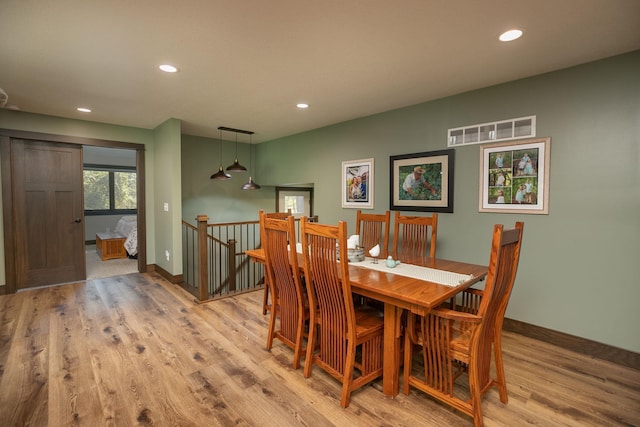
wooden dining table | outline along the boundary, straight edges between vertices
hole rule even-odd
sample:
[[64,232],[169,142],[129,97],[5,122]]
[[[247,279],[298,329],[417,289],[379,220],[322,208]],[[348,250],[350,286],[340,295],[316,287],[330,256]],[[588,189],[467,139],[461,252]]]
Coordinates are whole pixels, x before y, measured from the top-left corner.
[[[384,303],[384,344],[383,367],[383,393],[389,397],[395,397],[399,391],[401,340],[401,317],[404,310],[420,315],[424,315],[437,306],[478,282],[484,280],[488,270],[486,266],[441,259],[421,258],[405,261],[405,263],[466,275],[468,279],[454,286],[444,285],[431,281],[400,275],[394,268],[380,269],[373,269],[366,263],[372,263],[372,259],[367,258],[363,261],[349,264],[349,276],[352,292]],[[264,263],[264,249],[245,250],[246,255],[256,262]]]

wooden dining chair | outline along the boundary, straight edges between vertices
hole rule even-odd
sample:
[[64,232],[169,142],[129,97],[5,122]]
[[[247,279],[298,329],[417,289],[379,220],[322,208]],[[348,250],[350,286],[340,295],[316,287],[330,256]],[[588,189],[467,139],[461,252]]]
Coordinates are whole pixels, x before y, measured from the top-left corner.
[[[293,368],[298,369],[304,351],[303,342],[303,337],[305,326],[309,319],[308,299],[301,283],[300,272],[295,245],[295,222],[292,215],[283,220],[269,218],[261,211],[260,216],[260,227],[265,258],[265,273],[268,278],[268,282],[273,289],[267,340],[266,346],[267,350],[271,350],[274,338],[279,339],[294,350]],[[279,328],[275,327],[279,319]]]
[[286,219],[290,216],[292,215],[291,210],[292,209],[289,209],[285,212],[265,212],[262,210],[260,210],[261,214],[262,212],[266,218],[275,219],[282,219],[280,220]]
[[[265,274],[265,284],[263,296],[263,315],[266,315],[270,310],[271,305],[270,298],[270,294],[272,294],[268,280],[268,278]],[[259,216],[265,215],[263,216],[266,218],[283,220],[292,215],[290,208],[285,212],[273,212],[265,213],[261,208],[259,211]]]
[[[411,386],[423,391],[473,418],[475,427],[483,425],[481,402],[482,396],[493,386],[497,387],[501,402],[507,403],[508,399],[502,358],[501,333],[504,316],[515,279],[520,255],[523,231],[523,222],[517,222],[514,229],[506,230],[499,224],[494,226],[490,258],[484,291],[471,289],[463,292],[463,298],[453,308],[437,307],[425,316],[409,314],[405,334],[404,363],[404,393],[408,394]],[[468,390],[465,394],[465,384],[456,384],[456,380],[466,372],[468,379]],[[422,353],[421,368],[414,371],[414,354]],[[495,377],[491,376],[492,348],[494,353]]]
[[378,214],[364,213],[360,210],[356,211],[356,232],[360,237],[360,246],[364,248],[365,256],[369,256],[369,250],[379,244],[380,250],[379,257],[383,259],[387,257],[389,243],[390,223],[390,212],[388,211],[384,214]]
[[400,215],[400,212],[396,211],[394,221],[394,232],[392,248],[392,255],[394,259],[406,262],[427,257],[434,259],[436,254],[437,230],[437,213],[433,213],[431,217],[419,216],[406,216]]
[[352,392],[381,376],[383,368],[383,318],[381,312],[367,307],[354,307],[349,276],[348,262],[339,262],[337,256],[337,247],[341,253],[347,253],[347,222],[341,221],[335,226],[308,222],[304,216],[301,221],[302,257],[304,261],[304,275],[310,302],[310,321],[309,334],[304,371],[305,378],[311,375],[313,364],[317,365],[342,383],[341,406],[348,407]]

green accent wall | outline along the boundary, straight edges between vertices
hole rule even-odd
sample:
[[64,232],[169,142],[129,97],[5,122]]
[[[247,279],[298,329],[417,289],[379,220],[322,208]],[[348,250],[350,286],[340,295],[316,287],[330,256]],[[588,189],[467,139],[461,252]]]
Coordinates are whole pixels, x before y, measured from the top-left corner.
[[493,224],[500,223],[510,226],[521,219],[525,224],[522,255],[516,282],[506,317],[640,353],[640,309],[640,283],[635,267],[640,254],[640,50],[629,54],[354,120],[257,145],[257,175],[264,184],[311,182],[315,185],[314,211],[324,223],[347,220],[350,234],[355,228],[355,210],[340,208],[341,161],[375,158],[375,213],[389,209],[389,156],[446,149],[447,129],[531,115],[537,115],[537,137],[551,137],[549,215],[478,213],[479,145],[455,148],[455,177],[454,214],[439,214],[438,257],[487,264]]
[[[148,252],[155,252],[156,264],[173,275],[182,275],[182,251],[181,228],[182,209],[181,196],[181,177],[180,173],[181,167],[181,122],[177,119],[169,119],[153,130],[154,136],[155,171],[153,176],[154,186],[154,202],[152,212],[155,212],[155,226],[152,230],[156,238],[155,247],[150,248]],[[165,211],[165,203],[168,209]]]
[[[222,162],[220,158],[220,140],[194,136],[182,135],[182,211],[183,219],[192,225],[196,224],[195,218],[201,214],[209,216],[208,223],[221,223],[258,220],[258,209],[269,211],[275,211],[275,190],[273,186],[265,185],[259,180],[263,177],[253,175],[254,181],[261,185],[261,190],[242,190],[241,186],[248,181],[249,171],[245,172],[231,173],[232,178],[228,180],[213,180],[209,177],[218,171],[220,164],[225,168],[233,163],[235,156],[235,142],[222,140]],[[250,165],[249,152],[249,144],[238,143],[238,155],[239,163],[249,169]],[[256,148],[254,144],[253,149],[255,154]]]

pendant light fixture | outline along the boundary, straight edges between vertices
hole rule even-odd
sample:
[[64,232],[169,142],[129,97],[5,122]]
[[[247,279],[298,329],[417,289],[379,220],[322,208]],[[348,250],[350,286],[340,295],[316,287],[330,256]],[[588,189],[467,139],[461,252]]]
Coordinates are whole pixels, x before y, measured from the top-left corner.
[[[240,165],[238,159],[238,133],[236,130],[235,135],[235,159],[234,163],[226,168],[227,173],[228,172],[243,172],[247,170],[244,166]],[[222,128],[225,129],[226,131],[226,128]]]
[[227,174],[224,170],[222,164],[222,128],[219,128],[220,133],[219,138],[219,142],[220,162],[219,171],[215,173],[210,176],[210,179],[223,180],[227,180],[232,178],[231,175]]
[[254,182],[251,175],[252,165],[252,144],[251,135],[254,133],[252,132],[248,135],[250,135],[250,148],[249,146],[250,154],[250,163],[249,170],[250,174],[248,182],[244,184],[241,188],[244,190],[253,190],[262,188],[258,184]]

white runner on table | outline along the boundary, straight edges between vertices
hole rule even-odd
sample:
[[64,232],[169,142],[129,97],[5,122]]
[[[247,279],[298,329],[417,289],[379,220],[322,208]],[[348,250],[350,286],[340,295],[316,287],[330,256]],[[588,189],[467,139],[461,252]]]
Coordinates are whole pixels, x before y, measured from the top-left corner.
[[351,262],[353,265],[374,270],[400,275],[417,279],[429,281],[448,286],[457,286],[475,277],[471,274],[462,274],[415,265],[402,263],[392,268],[387,267],[385,259],[378,260],[377,264],[372,263],[373,258],[365,258],[365,261],[357,262]]

